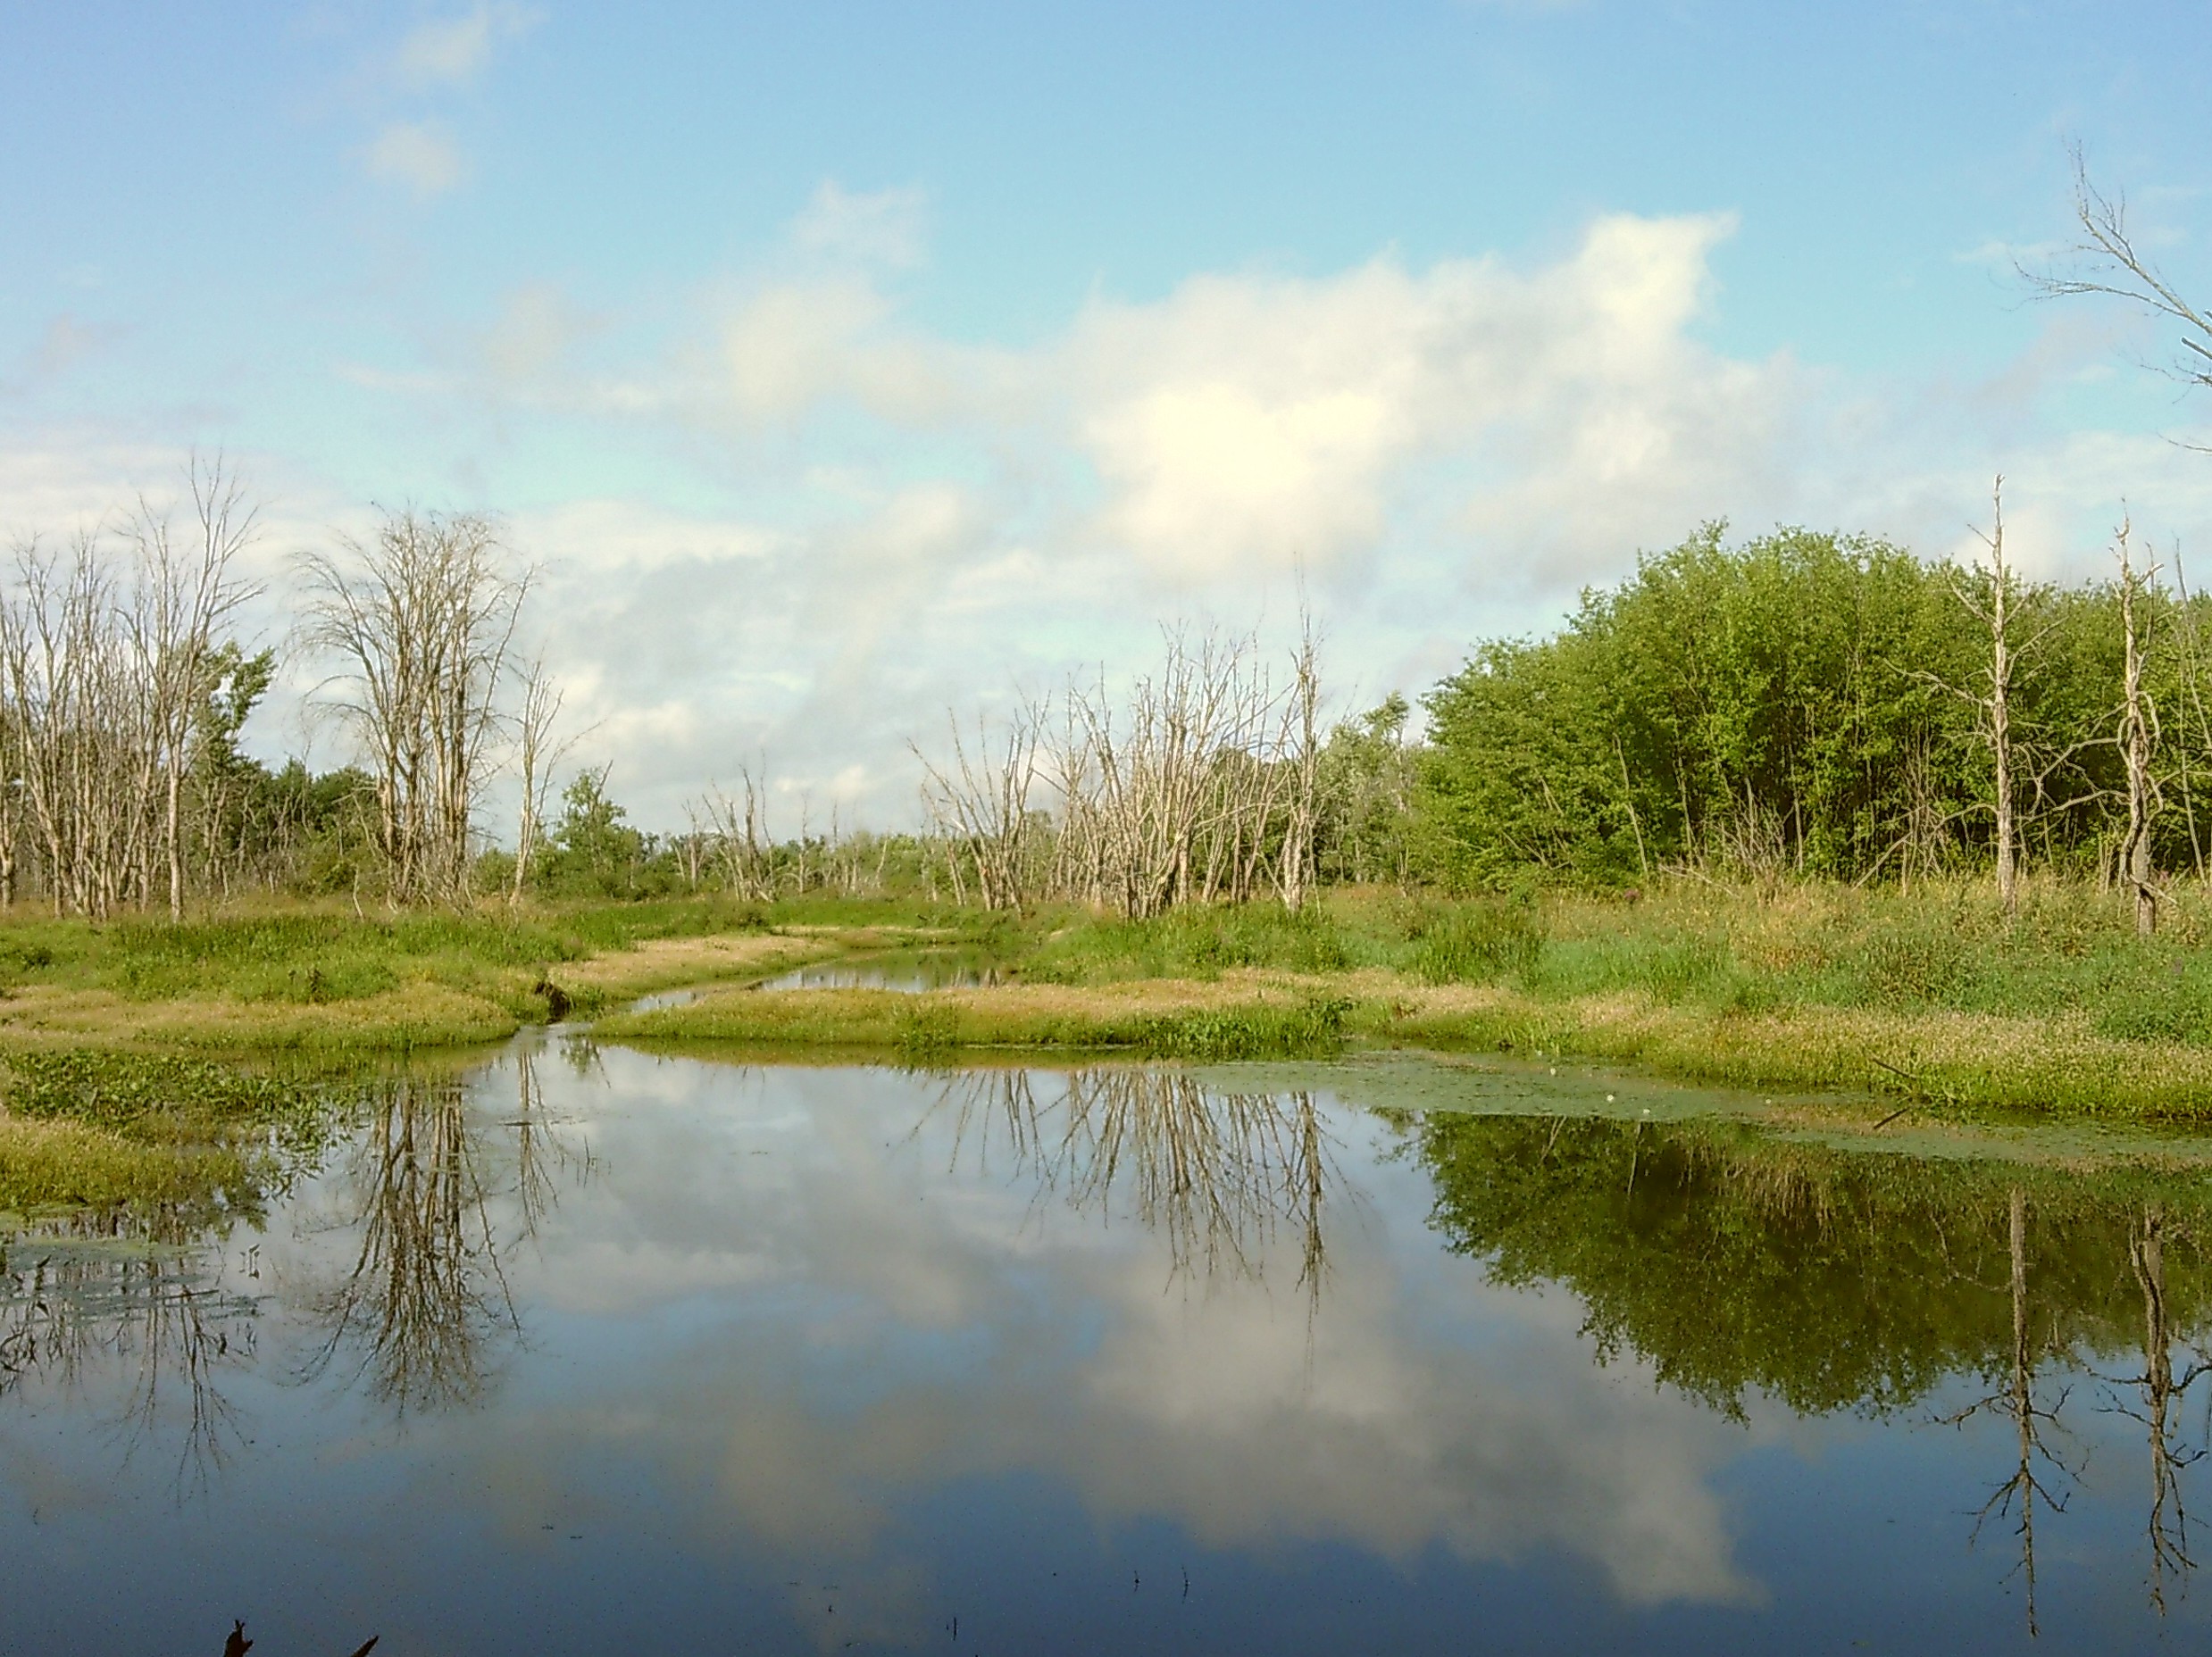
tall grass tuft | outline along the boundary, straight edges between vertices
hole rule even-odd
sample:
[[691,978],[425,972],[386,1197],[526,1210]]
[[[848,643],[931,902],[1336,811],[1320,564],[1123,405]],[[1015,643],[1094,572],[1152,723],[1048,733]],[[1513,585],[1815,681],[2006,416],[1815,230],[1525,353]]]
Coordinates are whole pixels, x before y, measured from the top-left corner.
[[1542,922],[1531,904],[1504,900],[1478,899],[1456,904],[1430,903],[1415,909],[1406,931],[1415,945],[1411,966],[1417,976],[1430,984],[1491,983],[1503,978],[1527,973],[1537,965],[1547,938]]

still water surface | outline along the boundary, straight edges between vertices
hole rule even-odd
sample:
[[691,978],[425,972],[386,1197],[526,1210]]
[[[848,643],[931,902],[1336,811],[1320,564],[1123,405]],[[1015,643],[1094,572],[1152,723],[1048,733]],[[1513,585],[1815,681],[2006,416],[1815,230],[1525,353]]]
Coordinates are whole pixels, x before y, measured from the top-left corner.
[[271,1657],[348,1652],[374,1632],[381,1653],[672,1652],[1966,1652],[2201,1650],[2212,1596],[2191,1579],[2212,1306],[2212,1194],[2197,1145],[1909,1143],[1916,1154],[1771,1131],[1746,1120],[1749,1102],[1492,1064],[1391,1060],[1281,1069],[916,1071],[741,1066],[531,1037],[472,1073],[393,1083],[365,1103],[355,1131],[261,1215],[118,1238],[48,1224],[9,1242],[0,1316],[0,1650],[215,1655],[234,1616]]

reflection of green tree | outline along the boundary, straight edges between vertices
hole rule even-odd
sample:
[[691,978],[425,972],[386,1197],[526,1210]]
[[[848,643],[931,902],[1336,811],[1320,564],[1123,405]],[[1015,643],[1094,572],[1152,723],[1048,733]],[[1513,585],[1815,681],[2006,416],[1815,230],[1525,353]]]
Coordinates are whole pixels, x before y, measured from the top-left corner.
[[[1586,1303],[1587,1328],[1603,1353],[1636,1353],[1665,1381],[1735,1414],[1748,1388],[1769,1392],[1799,1411],[1891,1410],[1920,1399],[1949,1374],[2007,1375],[2014,1361],[2010,1198],[2022,1187],[2036,1218],[2022,1245],[2048,1345],[2110,1353],[2141,1340],[2144,1300],[2132,1263],[2145,1200],[2167,1187],[2165,1237],[2212,1235],[2205,1196],[2193,1180],[2183,1198],[2147,1170],[2094,1174],[1860,1153],[1772,1139],[1736,1127],[1445,1115],[1406,1120],[1411,1147],[1436,1180],[1432,1221],[1455,1252],[1485,1258],[1492,1279],[1515,1286],[1557,1280]],[[2202,1328],[2212,1307],[2212,1273],[2201,1251],[2161,1254],[2163,1325],[2181,1336]]]
[[[2099,1375],[2113,1403],[2144,1424],[2149,1445],[2149,1598],[2163,1613],[2167,1578],[2191,1570],[2180,1471],[2205,1453],[2181,1439],[2180,1403],[2209,1366],[2202,1345],[2212,1320],[2212,1199],[2204,1179],[2139,1166],[2086,1170],[1854,1153],[1762,1137],[1748,1128],[1437,1115],[1398,1123],[1436,1183],[1432,1220],[1456,1252],[1484,1259],[1492,1279],[1515,1286],[1557,1281],[1577,1293],[1601,1356],[1633,1352],[1661,1378],[1740,1418],[1747,1391],[1765,1391],[1801,1411],[1891,1411],[1920,1400],[1951,1376],[1981,1377],[1987,1392],[1942,1418],[1954,1425],[1984,1414],[2007,1422],[2017,1453],[1974,1525],[2001,1516],[2016,1534],[2031,1634],[2035,1628],[2037,1511],[2063,1511],[2068,1468],[2050,1443],[2074,1375],[2125,1355],[2141,1372]],[[2194,1349],[2176,1373],[2175,1348]]]

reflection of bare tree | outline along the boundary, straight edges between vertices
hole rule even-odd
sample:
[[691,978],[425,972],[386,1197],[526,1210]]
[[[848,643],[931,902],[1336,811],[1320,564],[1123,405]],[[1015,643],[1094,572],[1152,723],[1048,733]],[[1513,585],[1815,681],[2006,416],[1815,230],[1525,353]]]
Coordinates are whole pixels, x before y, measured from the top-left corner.
[[2131,1379],[2142,1394],[2141,1409],[2122,1407],[2147,1428],[2151,1480],[2151,1503],[2147,1529],[2150,1548],[2149,1595],[2154,1610],[2165,1615],[2166,1576],[2192,1570],[2195,1562],[2188,1552],[2187,1519],[2179,1472],[2204,1453],[2180,1441],[2179,1406],[2187,1391],[2208,1370],[2204,1361],[2192,1361],[2177,1379],[2173,1365],[2174,1332],[2168,1320],[2166,1273],[2166,1222],[2163,1204],[2154,1202],[2145,1205],[2141,1223],[2129,1243],[2130,1265],[2143,1300],[2145,1365],[2142,1374]]
[[2016,1186],[2008,1198],[2009,1292],[2012,1308],[2012,1340],[2008,1370],[2000,1389],[1944,1419],[1954,1427],[1985,1411],[2002,1414],[2015,1424],[2018,1459],[2013,1474],[1993,1492],[1976,1517],[1974,1537],[1991,1516],[2013,1516],[2022,1549],[2021,1572],[2024,1588],[2028,1630],[2032,1637],[2038,1633],[2034,1539],[2035,1506],[2039,1500],[2053,1512],[2064,1511],[2066,1498],[2052,1492],[2039,1469],[2047,1466],[2069,1476],[2071,1471],[2044,1442],[2044,1429],[2058,1427],[2058,1411],[2066,1399],[2063,1390],[2047,1409],[2037,1403],[2034,1387],[2036,1366],[2049,1352],[2051,1341],[2036,1338],[2032,1331],[2026,1270],[2027,1206],[2024,1191]]
[[998,1137],[1014,1157],[1015,1170],[1039,1178],[1040,1193],[1056,1193],[1073,1207],[1112,1213],[1119,1189],[1139,1221],[1165,1236],[1173,1271],[1259,1273],[1258,1253],[1286,1226],[1295,1228],[1301,1245],[1300,1284],[1317,1303],[1325,1262],[1323,1212],[1331,1187],[1340,1179],[1331,1137],[1311,1094],[1240,1094],[1210,1090],[1187,1072],[1164,1068],[1114,1067],[1067,1073],[1056,1096],[1039,1102],[1031,1071],[965,1072],[949,1086],[944,1099],[955,1108],[955,1157],[968,1145],[986,1162]]
[[459,1079],[407,1078],[381,1084],[371,1102],[366,1129],[355,1152],[355,1177],[360,1197],[358,1250],[351,1270],[319,1307],[330,1330],[309,1370],[319,1374],[350,1343],[365,1345],[359,1368],[375,1394],[401,1411],[464,1403],[480,1395],[487,1371],[487,1338],[497,1331],[520,1329],[502,1270],[489,1212],[482,1149],[468,1120],[464,1090]]
[[166,1215],[146,1222],[110,1212],[49,1223],[26,1240],[41,1253],[29,1267],[14,1270],[0,1258],[0,1395],[36,1381],[73,1390],[96,1362],[130,1375],[119,1424],[127,1436],[126,1457],[179,1422],[177,1478],[179,1491],[202,1487],[242,1436],[234,1410],[219,1386],[221,1370],[249,1361],[255,1347],[252,1302],[224,1290],[218,1261],[163,1237],[171,1228]]
[[548,1117],[537,1070],[538,1051],[524,1044],[513,1048],[518,1086],[517,1115],[505,1125],[514,1131],[514,1188],[523,1234],[532,1237],[556,1203],[561,1175],[567,1172],[580,1181],[588,1178],[592,1162],[588,1149],[577,1151],[557,1135]]
[[[561,1184],[589,1177],[589,1153],[563,1141],[547,1111],[536,1048],[526,1042],[510,1050],[517,1087],[515,1114],[498,1122],[513,1136],[505,1145],[484,1134],[491,1120],[472,1114],[467,1085],[457,1077],[416,1076],[384,1081],[370,1096],[349,1175],[357,1197],[358,1243],[351,1268],[318,1303],[328,1334],[307,1367],[309,1377],[323,1372],[348,1347],[361,1351],[355,1374],[400,1412],[467,1403],[482,1395],[496,1337],[519,1336],[520,1322],[503,1265],[503,1252],[513,1238],[531,1237],[555,1203]],[[507,1237],[496,1216],[506,1201]],[[496,1153],[512,1148],[512,1169]]]

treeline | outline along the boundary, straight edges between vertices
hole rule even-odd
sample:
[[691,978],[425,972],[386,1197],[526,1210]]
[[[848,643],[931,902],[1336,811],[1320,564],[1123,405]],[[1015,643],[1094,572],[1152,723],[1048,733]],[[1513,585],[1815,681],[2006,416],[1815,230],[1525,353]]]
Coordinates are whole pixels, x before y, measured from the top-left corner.
[[1882,541],[1790,530],[1728,546],[1715,525],[1671,551],[1646,557],[1621,586],[1587,591],[1565,627],[1548,639],[1491,641],[1425,699],[1430,719],[1416,809],[1424,864],[1436,878],[1497,887],[1536,878],[1595,886],[1633,883],[1665,868],[1753,877],[1786,873],[1863,883],[1990,870],[2007,845],[2014,861],[2111,882],[2204,875],[2212,848],[2212,729],[2200,638],[2212,616],[2174,575],[2140,568],[2128,545],[2112,579],[2071,586],[2023,581],[2003,560],[2000,528],[1983,564],[1929,563]]
[[927,787],[952,883],[993,905],[1056,897],[1144,917],[1181,903],[1275,896],[1293,909],[1315,885],[1384,882],[1463,890],[1631,887],[1668,872],[1713,878],[1912,882],[1995,870],[2007,908],[2022,870],[2037,868],[2131,891],[2144,930],[2174,878],[2204,878],[2212,862],[2212,699],[2202,643],[2212,612],[2173,569],[2148,565],[2124,528],[2111,579],[2068,585],[2024,579],[2007,558],[2000,505],[1979,561],[1932,562],[1874,539],[1789,529],[1731,545],[1717,524],[1640,563],[1627,581],[1586,591],[1564,627],[1548,638],[1490,640],[1423,699],[1427,726],[1415,739],[1403,697],[1319,731],[1317,670],[1309,637],[1273,681],[1250,643],[1171,634],[1164,662],[1115,701],[1080,685],[1030,708],[997,733],[956,731]]
[[[1910,882],[1994,870],[2005,895],[2025,867],[2130,887],[2148,928],[2166,883],[2212,865],[2212,705],[2199,640],[2212,616],[2174,569],[2145,568],[2124,531],[2112,579],[2068,586],[2023,580],[2006,561],[2000,517],[1977,562],[1930,563],[1885,542],[1789,529],[1732,546],[1715,525],[1582,601],[1554,636],[1490,641],[1423,699],[1425,729],[1404,696],[1332,721],[1314,629],[1273,654],[1250,636],[1171,629],[1153,668],[1112,689],[1101,676],[918,745],[925,825],[916,833],[769,828],[770,781],[745,770],[694,799],[683,831],[655,836],[630,824],[603,769],[572,771],[561,794],[558,675],[518,644],[534,573],[483,515],[387,511],[368,536],[296,558],[292,650],[324,674],[314,700],[352,749],[338,770],[266,765],[241,750],[240,731],[279,674],[279,656],[235,636],[254,587],[238,570],[256,529],[252,504],[221,466],[195,466],[178,509],[137,508],[61,545],[21,540],[0,599],[0,899],[96,915],[256,890],[458,904],[493,895],[652,896],[718,891],[761,902],[818,890],[1014,909],[1062,901],[1145,919],[1184,905],[1271,901],[1292,911],[1334,884],[1487,889],[1636,885],[1671,870],[1709,878]],[[504,775],[521,797],[510,836],[486,820],[488,793]]]

